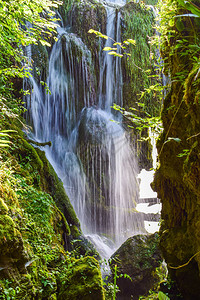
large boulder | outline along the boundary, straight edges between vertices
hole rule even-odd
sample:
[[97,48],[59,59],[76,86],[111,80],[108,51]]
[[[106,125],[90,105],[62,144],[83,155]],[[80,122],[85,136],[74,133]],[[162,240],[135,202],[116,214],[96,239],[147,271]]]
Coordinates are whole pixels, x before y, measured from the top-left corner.
[[[117,284],[120,290],[119,299],[131,299],[138,299],[139,296],[147,294],[150,289],[152,289],[158,280],[154,273],[156,268],[160,266],[162,259],[160,251],[158,247],[158,233],[150,235],[137,235],[130,238],[125,242],[122,245],[111,257],[111,269],[113,274],[114,272],[115,265],[117,265]],[[131,279],[126,276],[125,274],[129,275]]]

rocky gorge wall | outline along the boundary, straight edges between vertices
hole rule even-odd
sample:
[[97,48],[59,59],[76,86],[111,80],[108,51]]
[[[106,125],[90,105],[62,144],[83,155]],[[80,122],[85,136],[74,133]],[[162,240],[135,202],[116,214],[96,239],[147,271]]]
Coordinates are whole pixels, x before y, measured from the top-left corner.
[[[199,182],[200,166],[199,145],[200,141],[199,102],[199,88],[200,84],[199,75],[199,40],[200,36],[199,25],[199,18],[190,17],[184,15],[189,12],[178,5],[178,1],[165,1],[166,6],[169,11],[168,15],[162,15],[166,18],[161,25],[167,28],[162,46],[162,54],[164,61],[164,66],[166,74],[170,74],[171,82],[171,88],[164,101],[164,105],[162,113],[162,118],[164,129],[157,144],[159,163],[159,167],[155,174],[154,187],[162,203],[162,208],[161,239],[160,244],[172,279],[177,283],[178,287],[181,292],[184,299],[198,299],[200,294],[200,279],[199,275],[200,263],[200,257],[199,253],[200,249],[199,222],[200,212],[199,201],[200,197]],[[199,7],[199,1],[192,2]],[[169,19],[175,20],[170,24]]]

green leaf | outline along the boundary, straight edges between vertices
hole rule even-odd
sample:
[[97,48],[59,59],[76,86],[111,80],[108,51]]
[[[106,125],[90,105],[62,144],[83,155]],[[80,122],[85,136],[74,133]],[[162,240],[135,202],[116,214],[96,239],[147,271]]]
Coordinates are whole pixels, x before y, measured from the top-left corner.
[[117,48],[108,47],[104,47],[103,50],[104,51],[106,51],[117,50]]
[[135,46],[136,45],[136,41],[132,39],[127,39],[127,41],[131,44]]
[[92,29],[91,29],[87,32],[89,33],[93,34],[92,33],[96,34],[96,31]]
[[41,44],[44,46],[52,47],[50,46],[52,45],[48,42],[44,40],[40,40]]
[[168,137],[168,139],[163,143],[165,144],[171,141],[174,141],[179,143],[180,141],[181,143],[181,139],[180,138]]
[[0,144],[7,144],[11,143],[11,141],[5,140],[0,140]]
[[119,57],[123,57],[123,55],[115,52],[116,51],[112,51],[107,54]]
[[102,34],[98,34],[98,36],[107,40],[108,38],[108,36]]
[[159,300],[170,300],[170,299],[167,295],[160,291],[159,290],[158,296]]
[[11,146],[5,143],[0,143],[0,147],[9,147]]
[[113,42],[113,46],[119,45],[120,46],[123,44],[119,42],[115,42],[114,44]]
[[200,16],[200,9],[194,4],[190,2],[192,1],[178,0],[179,4],[185,8],[186,9],[192,12],[192,14],[197,15],[199,18]]
[[123,43],[123,44],[127,45],[131,44],[129,42],[125,40]]
[[107,40],[108,38],[108,36],[104,35],[100,32],[93,29],[91,29],[87,32],[89,33],[93,33],[97,35],[99,37],[103,38]]
[[179,158],[186,156],[190,153],[190,150],[188,149],[184,149],[183,152],[178,154],[177,157],[181,157]]

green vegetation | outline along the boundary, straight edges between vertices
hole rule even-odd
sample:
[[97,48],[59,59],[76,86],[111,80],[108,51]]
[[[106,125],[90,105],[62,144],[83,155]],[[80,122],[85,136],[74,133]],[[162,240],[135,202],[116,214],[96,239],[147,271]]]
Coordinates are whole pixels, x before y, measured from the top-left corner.
[[[58,8],[59,1],[43,1],[39,0],[27,1],[0,1],[0,49],[1,53],[0,64],[0,210],[0,299],[106,299],[98,262],[93,258],[85,255],[94,252],[79,239],[81,235],[80,224],[61,183],[42,151],[34,149],[25,138],[21,129],[23,120],[19,116],[23,110],[20,100],[14,100],[18,95],[22,78],[29,75],[31,64],[29,58],[24,55],[23,48],[36,43],[40,49],[41,67],[45,64],[48,55],[47,51],[43,52],[43,46],[50,46],[48,37],[53,38],[56,26],[54,8]],[[156,35],[164,61],[164,71],[166,75],[170,74],[172,82],[172,90],[166,98],[162,115],[164,130],[158,143],[159,155],[162,166],[156,176],[155,185],[167,205],[163,208],[162,249],[171,266],[181,266],[188,260],[189,274],[193,274],[189,258],[199,263],[199,219],[198,205],[199,194],[199,155],[198,146],[200,142],[199,111],[199,72],[200,68],[199,55],[200,51],[199,40],[200,11],[197,1],[159,1],[161,19],[160,24],[161,36]],[[127,58],[123,60],[125,108],[134,107],[125,116],[134,123],[134,128],[144,131],[151,126],[155,127],[161,104],[158,94],[163,95],[158,68],[151,67],[156,60],[154,47],[149,42],[154,32],[152,25],[154,19],[151,10],[142,3],[129,2],[121,13],[124,18],[124,29],[122,40],[129,48]],[[80,10],[77,19],[71,20],[76,32],[84,32],[83,39],[87,39],[87,32],[90,26],[95,29],[93,33],[105,38],[104,34],[98,34],[101,29],[105,33],[105,24],[100,28],[96,15],[105,22],[105,10],[102,5],[100,10],[96,3],[88,3],[84,12]],[[115,269],[114,283],[107,292],[107,299],[115,299],[117,290],[116,282],[117,274]],[[168,300],[168,296],[161,292],[152,292],[146,299]],[[72,1],[66,1],[64,10],[72,12],[72,18],[78,12]],[[113,48],[103,49],[116,56],[116,47],[119,43],[114,41]],[[90,38],[87,45],[101,47],[100,41],[96,43]],[[85,28],[80,27],[84,16],[86,22]],[[98,62],[98,50],[92,57]],[[185,271],[179,270],[179,274],[174,270],[175,277]],[[152,1],[145,1],[145,4],[152,4]],[[80,1],[79,6],[87,5]],[[191,242],[191,235],[196,238]]]
[[[40,151],[38,152],[24,139],[22,131],[18,128],[12,138],[10,147],[2,147],[0,150],[1,159],[0,164],[0,217],[0,299],[42,299],[45,297],[48,299],[65,299],[71,287],[70,297],[75,300],[83,295],[88,299],[94,295],[99,299],[104,299],[104,291],[98,262],[93,257],[86,257],[77,259],[77,255],[80,255],[79,244],[73,243],[73,239],[78,239],[81,233],[79,222],[65,193],[62,185],[59,181],[53,169],[44,157],[44,153]],[[1,119],[1,125],[5,127],[16,128],[16,120],[10,120],[10,122]],[[55,201],[59,201],[59,197],[63,197],[60,207],[65,212],[65,216],[57,207]],[[76,286],[78,281],[81,288],[76,290],[73,285],[73,281]],[[86,256],[87,249],[87,245],[81,250]],[[67,251],[74,249],[71,253]],[[73,274],[76,269],[76,276]],[[74,298],[72,295],[76,292]]]
[[[97,299],[104,299],[104,291],[98,262],[93,257],[87,257],[85,253],[93,253],[89,246],[75,243],[74,239],[78,240],[81,235],[80,225],[72,206],[64,190],[62,183],[58,178],[42,151],[34,149],[25,138],[24,134],[21,130],[22,126],[26,129],[20,116],[24,109],[20,100],[19,90],[22,85],[21,78],[29,76],[31,61],[24,55],[23,48],[36,43],[41,50],[43,45],[50,46],[49,39],[55,36],[55,10],[61,2],[57,1],[39,0],[27,1],[21,0],[19,1],[0,1],[0,21],[1,29],[0,50],[2,55],[0,61],[0,180],[0,299],[65,299],[71,286],[70,299],[85,299],[93,299],[94,294]],[[79,247],[86,257],[76,258],[80,254]],[[78,283],[81,288],[76,290]]]
[[0,92],[6,92],[5,84],[10,77],[23,77],[28,75],[28,71],[27,67],[29,67],[30,63],[27,57],[24,56],[22,46],[24,47],[33,44],[41,43],[41,44],[49,46],[50,45],[47,40],[55,31],[56,26],[54,22],[55,20],[55,14],[52,8],[57,8],[61,1],[51,1],[47,0],[43,1],[38,0],[28,1],[21,0],[17,1],[13,0],[7,1],[0,0],[0,19],[1,31],[0,50],[2,54],[0,61],[0,79],[1,81]]
[[198,254],[200,242],[198,234],[199,211],[198,207],[199,191],[197,184],[200,170],[198,146],[200,142],[199,137],[200,128],[199,123],[199,114],[200,110],[199,93],[200,82],[199,77],[199,49],[200,35],[199,26],[200,22],[199,13],[199,1],[183,1],[159,1],[160,13],[161,18],[160,25],[161,35],[160,40],[162,56],[164,60],[164,70],[165,74],[170,76],[171,80],[171,84],[170,91],[165,99],[162,114],[162,119],[164,130],[157,145],[159,155],[160,165],[155,175],[154,186],[162,201],[162,216],[163,220],[161,228],[161,239],[160,244],[165,258],[168,264],[171,277],[178,285],[179,289],[185,298],[193,299],[198,298],[199,292],[199,255]]
[[130,55],[127,59],[123,61],[124,65],[123,70],[124,68],[125,83],[124,90],[125,108],[132,106],[132,99],[136,99],[133,101],[136,103],[134,107],[141,111],[141,107],[137,106],[137,102],[141,102],[144,103],[144,111],[154,116],[158,115],[160,108],[160,96],[159,98],[155,90],[159,91],[159,87],[161,87],[161,82],[159,82],[159,77],[158,70],[154,69],[159,58],[156,56],[155,47],[150,44],[151,38],[155,34],[153,26],[155,21],[154,20],[155,16],[149,7],[144,5],[144,3],[135,3],[129,2],[124,8],[122,13],[124,20],[125,28],[122,34],[123,40],[127,40],[130,37],[135,40],[135,45],[130,45],[128,51]]

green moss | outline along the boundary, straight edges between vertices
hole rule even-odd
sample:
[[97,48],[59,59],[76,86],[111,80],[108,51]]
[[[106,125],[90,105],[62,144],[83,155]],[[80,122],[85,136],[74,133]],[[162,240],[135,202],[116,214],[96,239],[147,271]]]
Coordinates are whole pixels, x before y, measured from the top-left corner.
[[90,257],[86,257],[81,259],[76,260],[74,264],[69,269],[64,280],[60,284],[59,292],[58,297],[59,300],[69,300],[67,299],[74,300],[91,300],[95,299],[97,300],[101,300],[105,299],[103,287],[102,282],[101,274],[98,262],[94,258]]
[[0,198],[0,214],[5,215],[3,214],[7,214],[8,210],[8,208],[5,202],[4,202],[2,198]]
[[[123,7],[122,13],[124,20],[124,24],[125,30],[123,30],[122,35],[123,40],[127,40],[130,37],[136,41],[136,46],[131,45],[128,50],[131,55],[125,62],[123,69],[124,76],[125,80],[124,91],[124,99],[126,107],[134,106],[135,102],[141,102],[145,103],[145,109],[148,113],[155,114],[156,108],[156,100],[152,93],[146,93],[142,100],[140,97],[141,92],[150,87],[155,81],[150,78],[148,74],[154,74],[153,65],[155,61],[152,56],[155,55],[154,50],[150,48],[149,39],[154,33],[152,26],[154,22],[154,17],[152,12],[149,8],[139,3],[135,3],[131,2]],[[152,101],[155,102],[152,106]]]
[[[199,46],[200,33],[195,20],[186,18],[178,19],[174,17],[184,12],[178,4],[178,1],[166,1],[165,7],[161,14],[162,18],[161,20],[163,36],[161,48],[166,70],[169,72],[171,80],[171,91],[164,100],[164,105],[162,114],[162,118],[164,130],[158,142],[158,149],[160,166],[155,175],[154,185],[159,197],[162,202],[162,216],[163,220],[161,228],[161,248],[166,262],[171,266],[179,266],[184,264],[194,257],[190,262],[183,267],[175,269],[169,268],[170,275],[176,282],[185,299],[196,299],[200,293],[199,282],[199,256],[194,256],[198,253],[200,244],[199,227],[199,219],[200,215],[199,204],[200,195],[199,180],[200,161],[199,156],[200,133],[199,111],[200,113],[199,96],[199,90],[200,84],[199,75],[199,63],[196,57]],[[179,144],[173,141],[165,143],[168,137],[178,137],[180,140]],[[177,23],[169,27],[169,20],[177,19]]]
[[78,219],[67,195],[66,194],[62,181],[59,179],[53,168],[46,158],[45,153],[37,148],[37,150],[40,158],[43,162],[43,169],[41,173],[41,175],[44,187],[50,194],[54,200],[56,204],[62,212],[64,215],[69,225],[70,224],[75,225],[80,231],[80,224]]
[[22,164],[26,165],[26,168],[30,167],[29,171],[31,171],[35,169],[40,170],[43,168],[43,164],[35,148],[26,141],[25,138],[19,137],[17,141],[17,153],[19,158],[19,162]]
[[70,226],[70,229],[72,234],[74,238],[78,238],[80,235],[80,231],[75,225],[71,225],[73,226]]
[[23,257],[24,253],[23,252],[23,245],[20,232],[16,229],[15,224],[11,217],[7,215],[0,215],[0,263],[2,259],[6,259],[10,260],[11,257],[16,258],[18,258]]
[[0,215],[0,237],[1,245],[6,241],[12,241],[17,235],[15,228],[15,225],[12,219],[12,218],[7,215]]

